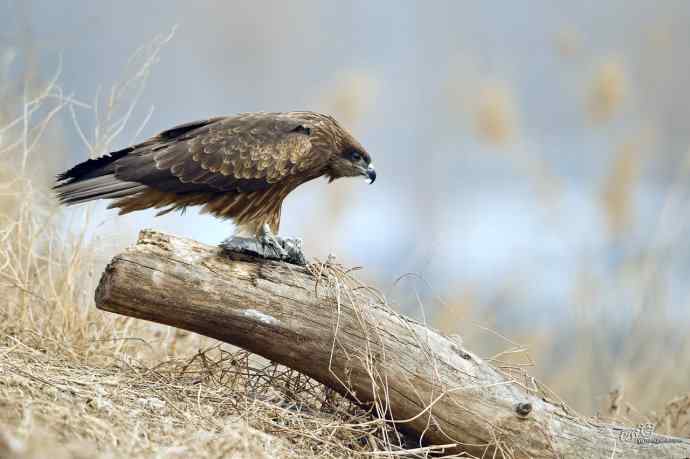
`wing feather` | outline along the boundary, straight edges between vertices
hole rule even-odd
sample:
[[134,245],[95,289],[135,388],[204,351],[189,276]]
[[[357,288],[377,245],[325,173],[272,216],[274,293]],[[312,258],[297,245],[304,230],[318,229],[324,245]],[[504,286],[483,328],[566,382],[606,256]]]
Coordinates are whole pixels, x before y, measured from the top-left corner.
[[260,191],[292,175],[300,174],[311,167],[318,167],[326,162],[327,158],[314,150],[310,138],[311,130],[307,121],[286,114],[270,113],[256,113],[189,123],[165,131],[147,143],[147,149],[129,156],[117,166],[116,175],[121,179],[145,184],[163,191],[185,192],[189,191],[242,192]]

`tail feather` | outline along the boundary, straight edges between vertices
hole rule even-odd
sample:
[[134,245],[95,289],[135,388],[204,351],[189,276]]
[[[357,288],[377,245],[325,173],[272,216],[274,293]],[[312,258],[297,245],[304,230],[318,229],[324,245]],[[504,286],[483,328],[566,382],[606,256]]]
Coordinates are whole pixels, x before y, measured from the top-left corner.
[[107,175],[80,181],[72,182],[64,185],[57,189],[57,197],[62,204],[70,205],[98,199],[107,199],[127,196],[146,190],[146,186],[136,182],[121,181],[113,175]]
[[[129,147],[94,159],[93,158],[78,164],[65,172],[56,177],[58,182],[69,181],[66,183],[72,183],[83,180],[100,176],[114,173],[114,166],[116,161],[134,150],[134,147]],[[56,186],[55,188],[65,185],[65,183]]]
[[69,170],[57,176],[58,183],[53,187],[61,204],[70,205],[100,199],[120,198],[144,191],[147,187],[141,183],[121,180],[115,176],[115,164],[117,160],[125,156],[132,151],[132,147],[95,159],[90,159],[77,165]]

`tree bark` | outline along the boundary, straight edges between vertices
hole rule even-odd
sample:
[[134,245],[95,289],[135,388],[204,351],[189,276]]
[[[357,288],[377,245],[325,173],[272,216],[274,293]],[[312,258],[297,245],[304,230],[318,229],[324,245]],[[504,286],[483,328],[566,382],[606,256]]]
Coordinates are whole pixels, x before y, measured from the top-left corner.
[[379,415],[421,439],[426,444],[453,444],[455,449],[479,456],[554,458],[690,458],[690,441],[606,424],[577,415],[562,404],[549,400],[533,379],[496,368],[466,349],[463,344],[392,311],[375,290],[364,286],[339,267],[328,264],[314,264],[302,267],[229,252],[186,239],[145,229],[136,246],[115,257],[107,267],[96,292],[96,304],[99,309],[182,328],[230,343],[302,372],[363,405],[375,407]]

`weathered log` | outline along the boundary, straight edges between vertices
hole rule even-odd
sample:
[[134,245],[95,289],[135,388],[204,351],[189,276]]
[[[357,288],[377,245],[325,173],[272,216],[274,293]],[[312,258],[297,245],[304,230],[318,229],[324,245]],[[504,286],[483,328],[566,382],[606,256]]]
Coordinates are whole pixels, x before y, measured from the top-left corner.
[[575,414],[561,403],[550,401],[531,378],[514,378],[467,350],[461,343],[392,311],[375,291],[363,286],[335,265],[317,264],[302,267],[225,251],[186,239],[145,229],[136,246],[115,257],[104,272],[95,296],[98,309],[179,327],[230,343],[302,372],[363,405],[375,407],[379,415],[428,444],[454,444],[456,449],[480,456],[554,458],[690,458],[690,441],[646,432],[644,436],[636,435],[634,430],[602,423]]

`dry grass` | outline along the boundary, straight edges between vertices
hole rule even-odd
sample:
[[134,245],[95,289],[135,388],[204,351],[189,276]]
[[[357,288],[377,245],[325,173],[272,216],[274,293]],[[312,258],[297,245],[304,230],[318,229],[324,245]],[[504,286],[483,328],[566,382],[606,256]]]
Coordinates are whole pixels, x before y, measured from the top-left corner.
[[490,81],[485,83],[480,87],[476,102],[475,124],[477,136],[487,142],[502,146],[507,145],[515,141],[518,135],[518,115],[514,92],[503,82],[495,81]]
[[634,199],[634,188],[638,182],[643,165],[639,142],[628,141],[619,147],[608,177],[601,194],[601,198],[610,231],[614,235],[620,235],[625,231],[631,228],[633,219]]
[[649,423],[654,425],[656,433],[681,437],[690,438],[690,394],[679,396],[665,402],[662,406],[660,412],[641,413],[633,404],[625,399],[623,390],[615,389],[609,393],[598,414],[599,418],[606,421],[623,422],[629,425],[637,425]]
[[626,73],[621,63],[618,59],[610,58],[601,63],[595,71],[590,86],[588,102],[588,109],[593,120],[597,122],[602,122],[610,120],[620,108],[625,99],[627,88],[627,84]]
[[170,357],[149,363],[133,360],[132,352],[101,349],[87,361],[79,361],[72,356],[42,349],[43,339],[26,337],[23,342],[14,335],[2,343],[3,365],[6,376],[0,389],[2,423],[9,427],[5,433],[18,457],[41,457],[40,442],[34,441],[47,436],[67,451],[77,442],[84,457],[187,457],[194,452],[197,457],[351,457],[361,453],[377,451],[381,445],[375,426],[357,427],[363,420],[369,420],[367,414],[327,391],[319,384],[291,370],[277,366],[238,350],[230,352],[227,347],[215,345],[188,358]]

